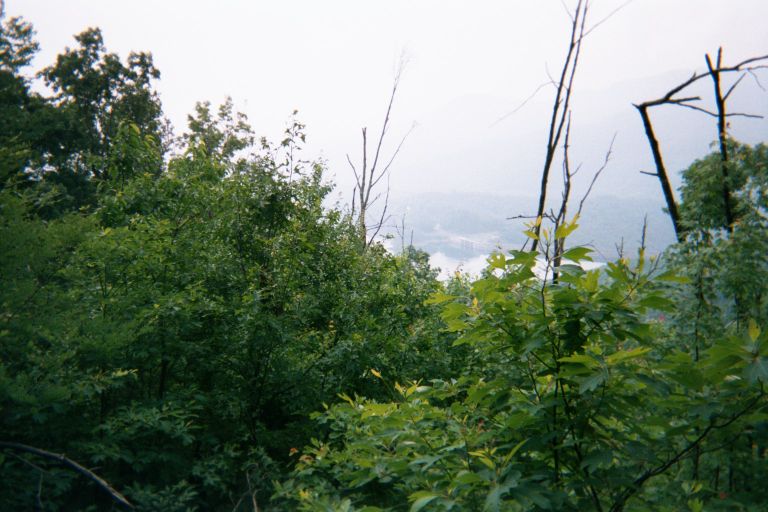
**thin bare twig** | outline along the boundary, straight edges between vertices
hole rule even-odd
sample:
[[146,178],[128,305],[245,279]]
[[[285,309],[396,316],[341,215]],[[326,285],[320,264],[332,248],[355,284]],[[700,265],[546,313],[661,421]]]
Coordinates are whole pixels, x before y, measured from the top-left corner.
[[741,75],[740,75],[738,79],[734,82],[726,93],[723,97],[724,100],[727,100],[730,95],[733,91],[736,88],[746,75],[746,73],[745,73]]
[[531,94],[516,107],[510,112],[502,116],[492,123],[491,127],[502,122],[516,113],[528,104],[543,88],[549,86],[555,82],[551,80],[538,85],[535,89]]
[[757,85],[762,91],[766,91],[766,89],[762,84],[759,79],[759,78],[754,71],[755,70],[747,70],[747,74],[748,72],[753,78]]
[[607,21],[621,10],[627,6],[635,0],[626,0],[623,4],[616,8],[612,11],[606,16],[596,23],[584,33],[584,37],[588,36],[592,32]]
[[580,201],[578,210],[577,211],[577,215],[581,215],[584,205],[592,190],[597,180],[607,166],[611,158],[613,151],[613,147],[617,136],[616,132],[613,136],[608,149],[605,154],[603,163],[599,169],[594,174],[586,192]]
[[574,19],[573,13],[570,10],[565,2],[565,0],[560,0],[560,2],[567,15],[572,22]]
[[[718,118],[719,114],[697,106],[679,102],[669,102],[676,104],[680,106],[701,112],[712,117]],[[732,113],[727,113],[723,116],[727,118],[734,117],[741,117],[757,119],[761,119],[765,116],[754,114],[742,113],[734,112],[730,112]]]
[[386,194],[385,200],[381,215],[378,222],[373,228],[373,233],[368,242],[367,241],[368,248],[372,245],[375,239],[378,235],[381,229],[386,222],[389,218],[387,214],[389,203],[390,188],[388,179]]

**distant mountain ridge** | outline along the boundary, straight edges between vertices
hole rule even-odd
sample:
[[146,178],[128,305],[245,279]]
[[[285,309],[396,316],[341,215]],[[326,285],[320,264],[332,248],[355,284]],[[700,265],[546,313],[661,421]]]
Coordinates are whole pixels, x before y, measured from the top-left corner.
[[[392,224],[401,225],[404,216],[406,236],[428,252],[458,259],[476,258],[497,248],[519,248],[523,242],[523,221],[508,218],[535,213],[551,103],[551,97],[543,91],[519,109],[507,98],[480,94],[458,98],[421,120],[396,161],[389,210]],[[650,253],[659,253],[675,240],[657,179],[640,173],[653,170],[653,161],[638,113],[631,103],[657,98],[690,76],[690,71],[676,71],[640,80],[626,81],[600,91],[577,91],[574,97],[570,157],[572,167],[582,166],[574,181],[570,210],[573,214],[595,171],[603,165],[612,137],[616,137],[608,163],[585,205],[579,228],[573,236],[572,243],[593,245],[598,259],[612,259],[621,245],[626,253],[634,253],[639,245],[643,223],[647,215],[646,247]],[[651,113],[674,189],[680,186],[680,171],[712,151],[711,143],[716,137],[716,122],[704,114],[683,108],[661,107]],[[729,102],[729,110],[768,116],[768,94],[754,80],[743,80]],[[731,118],[729,133],[735,138],[751,145],[768,139],[768,119]],[[555,208],[561,199],[561,164],[557,161],[552,168],[548,193],[548,208]],[[688,92],[702,96],[701,106],[710,109],[711,83],[703,80]]]
[[[508,218],[535,210],[535,197],[460,192],[444,193],[435,192],[409,195],[392,201],[391,208],[393,215],[391,221],[399,225],[404,221],[406,237],[410,239],[412,232],[414,245],[432,254],[441,253],[451,258],[467,259],[486,254],[498,248],[506,250],[521,247],[524,241],[524,220]],[[639,248],[644,219],[647,215],[646,248],[651,253],[659,253],[675,240],[673,231],[660,199],[597,195],[587,200],[579,223],[580,227],[571,237],[572,244],[587,244],[595,249],[595,259],[604,261],[616,257],[617,247],[623,246],[625,252],[634,253]]]

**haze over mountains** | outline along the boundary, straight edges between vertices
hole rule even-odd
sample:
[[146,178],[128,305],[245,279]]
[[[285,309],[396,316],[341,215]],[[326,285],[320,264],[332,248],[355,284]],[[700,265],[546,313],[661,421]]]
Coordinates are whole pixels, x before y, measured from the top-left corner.
[[[511,221],[508,217],[535,212],[551,106],[551,90],[543,90],[515,112],[522,101],[487,95],[464,96],[421,118],[393,166],[390,203],[391,225],[405,226],[406,237],[435,256],[444,266],[483,260],[482,256],[498,247],[517,248],[523,242],[522,221]],[[603,163],[612,139],[616,135],[609,163],[595,185],[583,211],[581,226],[573,238],[574,242],[594,245],[597,259],[613,258],[622,239],[625,251],[633,253],[639,244],[644,217],[648,218],[647,247],[653,254],[662,251],[674,238],[657,178],[641,174],[641,170],[653,171],[653,163],[640,118],[632,103],[658,98],[691,75],[688,70],[656,76],[640,82],[626,82],[601,91],[577,91],[574,97],[570,157],[572,167],[582,166],[575,179],[570,211],[574,213],[595,172]],[[650,112],[675,189],[680,185],[679,172],[710,151],[717,134],[715,120],[702,113],[682,108],[660,107]],[[768,116],[768,94],[751,78],[743,81],[728,103],[729,111]],[[768,121],[735,117],[730,122],[730,135],[743,142],[754,144],[767,140]],[[550,208],[559,204],[561,189],[561,162],[554,163],[548,193]],[[701,95],[700,107],[710,108],[712,82],[703,80],[686,95]],[[342,191],[351,186],[338,159],[329,151],[329,161]],[[389,142],[394,145],[406,130],[405,113],[399,113],[400,123],[391,132]]]

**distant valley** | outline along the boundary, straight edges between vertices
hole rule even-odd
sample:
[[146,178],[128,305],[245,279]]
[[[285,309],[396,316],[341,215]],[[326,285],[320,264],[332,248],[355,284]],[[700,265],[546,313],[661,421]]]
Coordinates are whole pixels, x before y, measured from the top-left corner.
[[[453,272],[460,264],[464,270],[476,272],[487,254],[495,250],[519,249],[525,241],[523,220],[508,218],[535,211],[536,197],[454,192],[450,193],[421,193],[399,198],[391,202],[390,209],[393,213],[389,223],[389,231],[394,234],[389,243],[396,251],[402,243],[411,243],[433,255],[433,264],[440,266],[444,272]],[[634,254],[640,245],[643,222],[647,218],[646,248],[650,254],[658,254],[674,241],[674,234],[660,199],[601,195],[588,198],[579,221],[580,226],[571,239],[574,245],[587,245],[593,248],[595,261],[605,261],[615,258],[621,246],[626,254]]]

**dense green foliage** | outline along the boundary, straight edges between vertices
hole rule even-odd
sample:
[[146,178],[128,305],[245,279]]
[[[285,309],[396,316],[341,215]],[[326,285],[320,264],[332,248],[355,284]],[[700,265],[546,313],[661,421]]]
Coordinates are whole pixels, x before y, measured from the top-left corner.
[[[330,190],[321,166],[300,159],[304,125],[293,119],[278,145],[256,138],[246,119],[227,102],[214,111],[208,103],[198,104],[183,135],[172,136],[152,84],[160,76],[148,53],[131,54],[126,62],[106,51],[100,31],[91,28],[37,77],[50,86],[51,96],[35,92],[25,69],[37,49],[32,28],[20,19],[9,19],[0,36],[0,509],[105,510],[121,508],[106,491],[56,460],[18,446],[62,454],[97,473],[141,510],[280,510],[759,510],[768,499],[761,482],[768,474],[768,404],[763,387],[768,379],[767,233],[768,150],[733,143],[728,163],[715,154],[693,164],[684,174],[681,210],[688,237],[665,256],[624,259],[587,272],[578,264],[589,259],[588,248],[572,247],[558,268],[549,256],[553,239],[562,240],[576,228],[576,221],[543,231],[539,252],[494,254],[480,280],[460,276],[441,284],[425,253],[409,246],[396,256],[377,244],[366,246],[348,213],[324,202]],[[723,178],[729,192],[735,223],[724,222]]]
[[[455,371],[446,349],[451,337],[438,332],[436,308],[423,303],[439,285],[424,253],[411,249],[396,257],[377,246],[363,252],[350,218],[338,209],[322,207],[329,188],[322,180],[322,167],[293,159],[304,136],[296,122],[278,146],[256,141],[245,119],[232,112],[230,101],[215,112],[200,103],[175,153],[163,155],[159,131],[159,105],[148,81],[157,75],[147,54],[132,55],[127,66],[104,50],[99,32],[90,30],[76,38],[82,47],[68,51],[41,73],[57,93],[49,98],[32,94],[18,67],[3,67],[4,76],[53,116],[83,131],[44,132],[33,142],[8,135],[3,139],[3,156],[32,155],[3,171],[1,240],[0,401],[3,439],[62,453],[98,471],[141,507],[154,510],[231,509],[243,495],[256,494],[266,502],[273,481],[287,468],[291,448],[305,444],[314,428],[306,416],[342,391],[384,397],[367,370],[373,367],[405,378],[430,365],[434,376]],[[109,505],[109,497],[70,472],[54,466],[42,478],[43,507],[65,510]],[[12,454],[2,453],[0,501],[5,507],[27,509],[35,502],[40,474]],[[4,40],[21,40],[32,49],[31,28],[17,20],[9,20],[3,32]],[[10,127],[6,132],[29,135],[28,130]],[[58,147],[60,155],[37,147]]]
[[[510,256],[496,255],[489,261],[494,272],[473,283],[469,296],[435,295],[432,300],[444,303],[443,317],[449,329],[461,333],[455,344],[473,346],[474,354],[460,379],[394,384],[399,399],[386,402],[356,398],[333,407],[318,418],[331,429],[327,441],[315,441],[281,492],[292,508],[311,510],[396,509],[409,502],[412,510],[430,509],[507,510],[700,510],[703,503],[725,510],[764,503],[766,496],[753,478],[765,471],[765,397],[762,384],[768,379],[766,336],[753,321],[749,328],[713,338],[697,358],[669,336],[665,320],[651,312],[670,310],[679,277],[641,256],[633,267],[624,260],[609,265],[605,271],[585,271],[575,265],[560,266],[558,282],[544,282],[534,274],[535,254],[513,251]],[[709,482],[689,463],[707,447],[707,459],[730,466],[729,483]],[[566,256],[573,261],[584,259],[589,251],[574,247]],[[742,443],[734,439],[735,434],[746,436]]]

